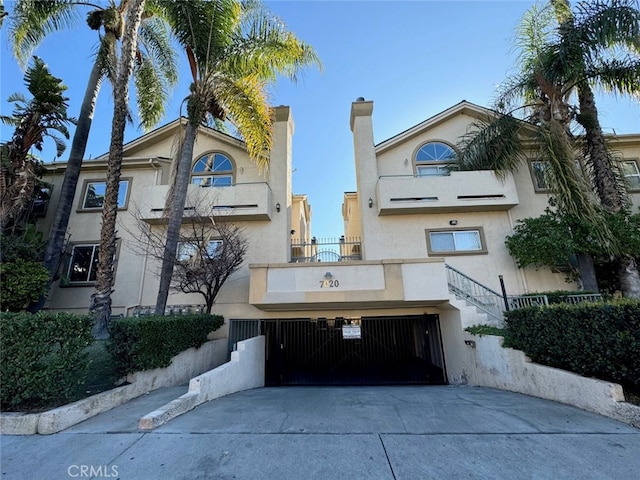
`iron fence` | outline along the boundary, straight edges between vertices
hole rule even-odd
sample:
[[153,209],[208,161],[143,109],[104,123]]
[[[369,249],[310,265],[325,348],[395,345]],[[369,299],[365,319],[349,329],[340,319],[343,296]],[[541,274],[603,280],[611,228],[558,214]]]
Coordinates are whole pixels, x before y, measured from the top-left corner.
[[310,239],[292,239],[291,244],[291,263],[322,262],[358,261],[362,260],[361,249],[361,242],[359,237],[346,237],[343,235],[337,239],[333,238],[321,238],[313,237]]

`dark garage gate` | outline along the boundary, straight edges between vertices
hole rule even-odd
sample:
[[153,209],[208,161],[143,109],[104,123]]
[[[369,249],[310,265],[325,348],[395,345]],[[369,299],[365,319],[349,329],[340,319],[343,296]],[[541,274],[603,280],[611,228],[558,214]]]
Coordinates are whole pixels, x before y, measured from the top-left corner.
[[446,384],[438,315],[407,316],[319,319],[278,319],[261,321],[261,332],[266,338],[266,364],[265,381],[267,385],[369,385],[428,384]]

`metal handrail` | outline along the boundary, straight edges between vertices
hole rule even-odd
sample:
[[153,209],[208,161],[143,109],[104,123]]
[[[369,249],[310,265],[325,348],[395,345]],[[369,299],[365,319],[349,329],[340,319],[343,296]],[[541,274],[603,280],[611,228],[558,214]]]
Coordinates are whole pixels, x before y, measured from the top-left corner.
[[458,270],[445,263],[447,275],[447,281],[450,292],[466,301],[482,311],[491,317],[501,322],[504,320],[504,300],[501,294],[480,283]]
[[[445,264],[448,286],[451,293],[461,298],[500,322],[504,321],[504,310],[538,306],[549,306],[548,295],[520,295],[504,296],[480,283],[450,265]],[[577,294],[575,295],[565,295],[559,298],[565,303],[576,304],[584,302],[597,302],[603,300],[601,294]]]

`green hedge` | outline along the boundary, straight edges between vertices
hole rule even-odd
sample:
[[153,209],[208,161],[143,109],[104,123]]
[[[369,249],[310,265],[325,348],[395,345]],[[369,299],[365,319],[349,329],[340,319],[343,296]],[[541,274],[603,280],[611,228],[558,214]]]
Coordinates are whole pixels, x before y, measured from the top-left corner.
[[37,300],[39,296],[47,293],[47,285],[49,278],[49,271],[39,262],[26,261],[18,259],[13,262],[0,264],[0,310],[4,311],[8,310],[13,312],[17,312],[21,310],[32,301]]
[[2,410],[6,411],[58,406],[73,398],[78,385],[84,382],[89,361],[81,351],[94,341],[91,334],[92,322],[90,316],[61,313],[41,312],[33,315],[28,313],[2,313],[0,317],[0,374],[2,381],[0,392]]
[[575,305],[558,304],[547,307],[531,307],[505,312],[505,345],[524,351],[535,362],[568,370],[589,377],[594,377],[618,383],[634,391],[640,391],[640,302],[627,300],[601,304],[586,303]]
[[199,347],[206,342],[209,333],[218,329],[225,323],[223,317],[217,315],[199,314],[191,315],[131,317],[113,320],[109,327],[110,339],[106,347],[114,359],[116,370],[120,376],[139,371],[170,366],[171,358],[179,353],[192,347]]

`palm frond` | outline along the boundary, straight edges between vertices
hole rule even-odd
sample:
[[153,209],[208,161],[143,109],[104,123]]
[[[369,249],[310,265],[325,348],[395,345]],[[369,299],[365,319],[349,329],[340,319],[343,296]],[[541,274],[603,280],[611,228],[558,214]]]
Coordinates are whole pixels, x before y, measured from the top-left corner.
[[211,59],[219,57],[219,52],[230,43],[231,37],[240,20],[241,10],[240,3],[234,0],[197,1],[153,0],[155,3],[163,9],[166,20],[171,27],[173,33],[179,44],[192,50],[199,68],[203,68]]
[[145,18],[141,23],[138,41],[153,62],[168,87],[174,87],[178,80],[178,60],[177,53],[171,42],[171,34],[168,28],[168,24],[160,17]]
[[216,100],[226,113],[229,121],[237,127],[245,142],[249,156],[261,168],[268,168],[268,156],[272,146],[272,126],[273,122],[272,111],[269,105],[265,82],[257,77],[245,77],[237,79],[217,72],[211,79],[215,84]]
[[493,119],[479,120],[472,125],[472,130],[463,136],[457,146],[458,151],[457,168],[461,170],[494,170],[499,178],[504,179],[508,173],[516,170],[519,164],[526,158],[525,149],[521,135],[524,123],[510,115],[501,115]]
[[640,58],[632,58],[628,57],[623,59],[615,59],[603,62],[594,66],[586,71],[586,76],[589,81],[598,88],[608,92],[623,94],[640,101]]
[[553,121],[536,131],[541,150],[542,158],[548,164],[550,172],[545,177],[548,182],[555,203],[560,211],[567,213],[593,226],[593,234],[606,251],[612,253],[616,252],[616,241],[606,222],[605,211],[599,206],[589,183],[580,170],[573,147],[565,135],[563,125]]
[[163,117],[164,109],[169,93],[161,76],[152,61],[147,56],[141,55],[141,58],[134,69],[133,74],[136,91],[136,100],[140,119],[142,126],[146,129],[153,127]]
[[583,1],[576,4],[575,27],[581,36],[583,47],[596,53],[602,48],[610,48],[615,45],[623,45],[635,51],[640,53],[640,13],[636,0],[609,0],[605,1]]
[[79,18],[77,7],[80,2],[76,0],[18,0],[10,17],[11,21],[10,35],[12,39],[14,55],[24,69],[33,51],[49,33],[66,29],[77,24]]

